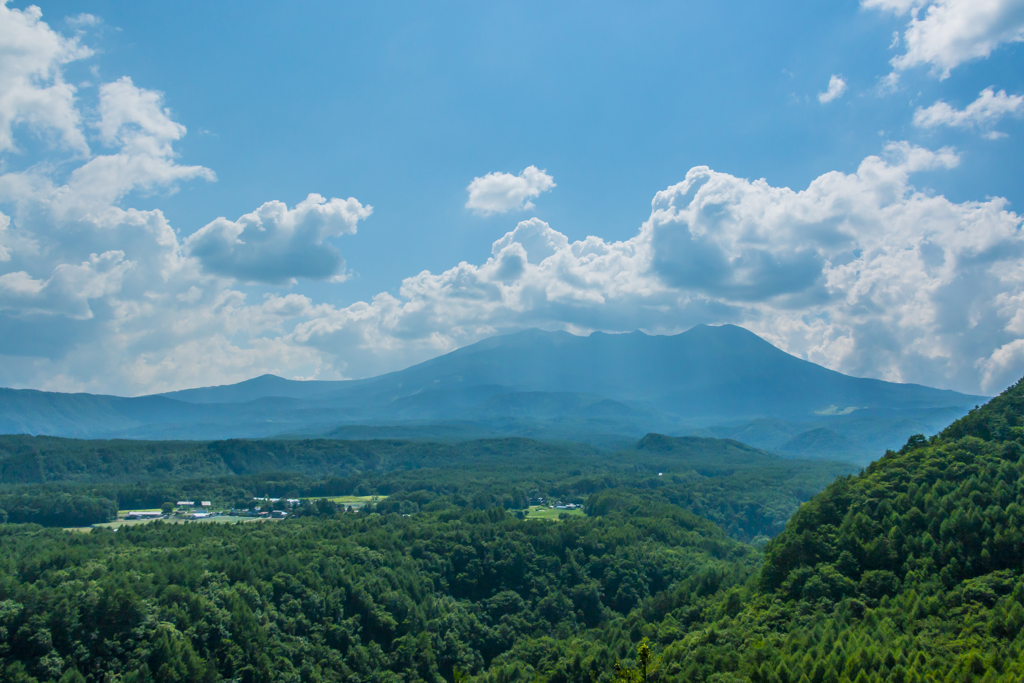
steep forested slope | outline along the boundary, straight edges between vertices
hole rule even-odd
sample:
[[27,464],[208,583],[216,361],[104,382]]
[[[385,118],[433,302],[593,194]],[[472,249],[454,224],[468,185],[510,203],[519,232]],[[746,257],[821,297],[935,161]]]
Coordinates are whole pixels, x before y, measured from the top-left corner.
[[839,479],[798,511],[783,533],[768,546],[758,592],[743,613],[670,645],[666,657],[678,671],[688,671],[693,680],[710,680],[713,671],[767,683],[808,680],[814,683],[844,681],[1024,681],[1024,457],[1024,381],[930,439],[912,437],[900,452],[890,452],[858,476]]

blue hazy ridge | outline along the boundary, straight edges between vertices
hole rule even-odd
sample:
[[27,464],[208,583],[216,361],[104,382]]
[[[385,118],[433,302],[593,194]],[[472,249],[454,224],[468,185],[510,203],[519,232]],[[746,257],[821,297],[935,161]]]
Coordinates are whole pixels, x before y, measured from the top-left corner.
[[922,386],[851,377],[789,355],[750,332],[734,326],[701,326],[674,336],[593,333],[587,337],[535,330],[493,337],[398,372],[354,381],[295,381],[267,375],[231,385],[199,388],[136,398],[0,389],[0,431],[86,438],[168,438],[205,439],[270,436],[283,434],[371,438],[401,434],[405,438],[471,438],[512,435],[585,441],[598,444],[634,440],[650,432],[732,439],[792,457],[868,460],[903,442],[910,433],[934,433],[986,398]]

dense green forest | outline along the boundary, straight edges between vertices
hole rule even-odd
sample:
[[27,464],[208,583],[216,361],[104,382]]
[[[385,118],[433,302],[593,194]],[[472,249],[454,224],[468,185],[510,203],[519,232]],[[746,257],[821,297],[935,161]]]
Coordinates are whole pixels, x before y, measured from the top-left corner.
[[452,505],[457,507],[517,509],[538,498],[580,503],[595,492],[616,489],[624,496],[636,491],[685,508],[714,521],[738,539],[764,541],[780,532],[796,508],[840,475],[854,471],[852,466],[830,462],[786,460],[731,440],[649,435],[630,449],[611,453],[578,444],[553,444],[518,438],[483,440],[452,444],[407,441],[263,440],[185,442],[84,441],[46,437],[0,436],[0,507],[15,521],[68,527],[108,521],[118,509],[159,508],[164,502],[196,498],[212,500],[225,507],[249,507],[254,496],[307,497],[380,494],[392,496],[393,511],[405,514]]
[[[79,533],[25,524],[0,525],[0,657],[3,680],[16,681],[524,681],[578,681],[647,680],[770,683],[977,682],[1024,681],[1024,381],[931,438],[915,436],[856,475],[844,473],[811,498],[820,472],[737,445],[651,436],[616,457],[525,441],[475,442],[446,468],[443,455],[413,467],[421,443],[388,462],[319,477],[305,471],[248,473],[209,477],[204,485],[280,487],[319,496],[343,488],[392,493],[386,502],[355,512],[313,500],[286,521],[228,525],[163,523]],[[122,491],[197,484],[153,480],[12,482],[4,495],[51,491],[113,499]],[[550,522],[519,519],[514,511],[522,499],[542,494],[583,500],[587,514]],[[751,541],[794,512],[787,525],[762,549]],[[395,454],[407,446],[388,441]]]

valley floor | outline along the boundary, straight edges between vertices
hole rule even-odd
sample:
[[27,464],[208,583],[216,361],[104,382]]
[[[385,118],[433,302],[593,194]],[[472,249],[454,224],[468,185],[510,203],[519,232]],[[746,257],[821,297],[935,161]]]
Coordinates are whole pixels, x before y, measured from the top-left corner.
[[[46,482],[3,484],[0,501],[9,523],[0,525],[0,679],[22,683],[221,681],[512,682],[676,681],[718,683],[1020,682],[1024,674],[1024,382],[931,438],[915,437],[855,475],[837,463],[785,461],[735,442],[650,436],[613,458],[589,448],[510,439],[441,445],[406,442],[215,442],[169,448],[126,442],[123,460],[109,445],[68,444],[65,451],[0,457],[10,473],[59,473]],[[259,502],[267,513],[297,499],[286,518],[274,524],[114,522],[118,509],[145,509],[202,496],[225,510]],[[92,515],[97,526],[88,533],[66,533],[61,521]],[[206,478],[174,479],[165,474],[188,469],[210,471]],[[107,481],[84,481],[93,462],[107,468]]]

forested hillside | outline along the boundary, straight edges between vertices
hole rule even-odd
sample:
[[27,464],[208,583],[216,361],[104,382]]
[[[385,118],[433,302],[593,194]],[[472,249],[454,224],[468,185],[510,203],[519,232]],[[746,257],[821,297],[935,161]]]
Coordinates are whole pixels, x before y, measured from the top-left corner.
[[[744,524],[773,519],[772,505],[796,498],[797,473],[780,467],[787,462],[739,444],[648,436],[612,466],[595,464],[585,453],[549,452],[533,443],[478,442],[456,467],[405,467],[316,480],[300,475],[253,475],[266,487],[366,487],[392,494],[375,507],[349,513],[325,501],[307,503],[285,522],[229,525],[162,523],[77,534],[31,525],[0,526],[0,653],[5,681],[485,681],[494,683],[638,680],[629,668],[644,637],[650,645],[647,680],[720,683],[1020,682],[1024,668],[1024,381],[930,439],[917,435],[855,476],[841,476],[797,510],[783,532],[759,551]],[[515,515],[517,500],[542,492],[584,500],[587,515],[538,522]],[[82,486],[101,496],[103,484],[48,484],[30,487]],[[220,482],[239,487],[255,482],[238,475]],[[153,481],[112,487],[184,486]],[[765,496],[777,484],[786,495]]]
[[[789,467],[779,457],[730,439],[672,437],[650,434],[630,448],[608,452],[584,444],[543,442],[522,438],[484,439],[453,443],[400,440],[279,439],[207,441],[78,440],[44,436],[0,435],[0,484],[77,483],[92,484],[259,474],[268,472],[341,477],[406,470],[437,469],[524,471],[538,469],[559,476],[571,470],[612,471],[626,468],[710,471],[758,468],[769,466]],[[818,464],[803,463],[802,467],[820,468]]]
[[278,524],[224,526],[159,524],[79,535],[8,528],[2,539],[6,551],[0,561],[0,648],[7,681],[56,680],[71,669],[97,682],[112,674],[124,681],[194,681],[228,679],[247,681],[347,681],[452,680],[455,668],[471,673],[486,670],[515,644],[530,652],[498,667],[526,680],[534,668],[561,670],[577,681],[610,670],[617,652],[593,642],[597,658],[583,663],[567,655],[568,638],[616,623],[618,642],[628,649],[631,630],[642,625],[638,610],[656,594],[696,613],[724,586],[745,579],[755,568],[756,553],[722,534],[712,524],[682,511],[656,507],[602,518],[570,520],[560,524],[517,520],[499,509],[416,516],[350,514],[330,519],[307,518]]
[[666,660],[695,680],[707,679],[714,670],[729,669],[758,682],[808,681],[1024,681],[1024,406],[1024,381],[932,438],[912,437],[901,451],[888,453],[859,476],[840,479],[800,509],[782,534],[768,545],[756,592],[743,612],[667,645]]
[[309,497],[380,494],[393,496],[393,505],[405,500],[401,513],[415,512],[431,503],[456,507],[522,509],[529,498],[562,499],[580,504],[597,491],[615,491],[615,500],[630,495],[679,505],[719,524],[739,540],[766,539],[778,533],[797,507],[853,466],[838,463],[789,461],[730,440],[649,436],[630,449],[609,453],[579,444],[554,444],[516,438],[443,443],[386,440],[368,441],[308,440],[236,440],[209,442],[82,441],[49,437],[0,436],[0,521],[5,509],[11,521],[73,527],[110,520],[117,509],[159,508],[164,502],[196,498],[211,500],[224,507],[249,507],[254,496]]

